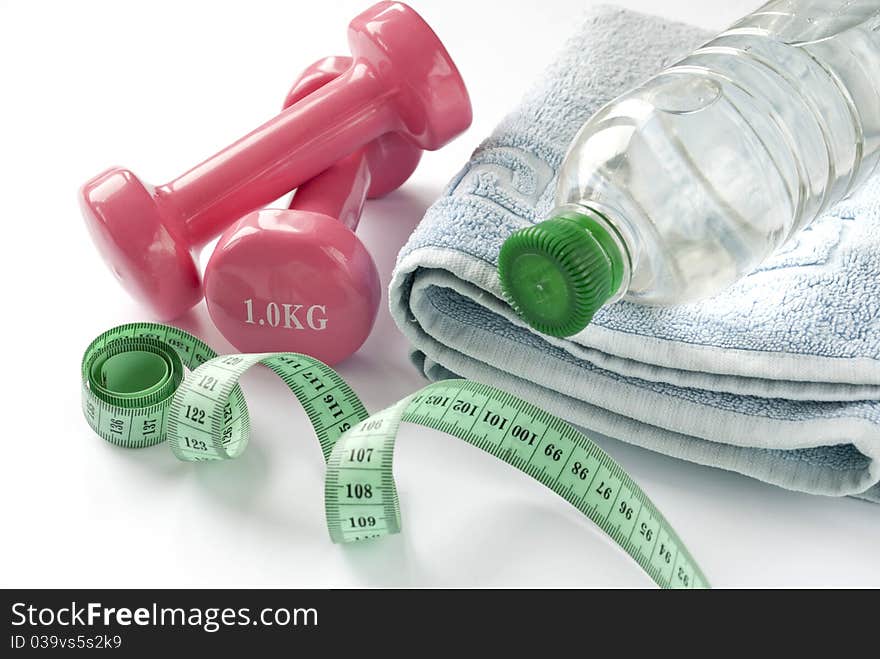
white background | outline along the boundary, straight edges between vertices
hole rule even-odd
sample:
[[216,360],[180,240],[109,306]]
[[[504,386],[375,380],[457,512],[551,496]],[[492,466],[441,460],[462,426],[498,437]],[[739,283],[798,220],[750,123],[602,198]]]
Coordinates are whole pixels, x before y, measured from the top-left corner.
[[[214,464],[180,464],[164,445],[138,451],[115,448],[93,435],[80,415],[78,376],[81,352],[95,335],[115,324],[150,319],[122,292],[91,245],[75,202],[78,185],[113,163],[132,167],[144,180],[161,184],[272,116],[299,70],[320,56],[347,53],[344,28],[369,0],[338,2],[0,2],[0,178],[3,194],[3,419],[0,452],[0,583],[9,586],[171,586],[204,585],[349,586],[650,586],[648,578],[574,509],[538,484],[456,439],[408,425],[400,436],[396,465],[404,523],[403,534],[368,545],[342,547],[331,544],[323,522],[323,461],[304,414],[279,380],[267,371],[246,375],[245,390],[252,416],[251,446],[240,460]],[[609,439],[601,443],[631,473],[671,520],[715,586],[880,586],[880,507],[852,499],[829,499],[788,492],[738,475],[677,461]],[[405,188],[367,207],[361,230],[387,284],[397,250],[440,189],[551,58],[589,2],[582,0],[488,1],[412,0],[451,51],[471,91],[476,120],[468,133],[441,151],[429,154]],[[383,306],[373,334],[362,350],[339,369],[375,411],[425,384],[407,360],[407,346]],[[755,0],[631,0],[620,4],[719,29],[756,6]],[[202,304],[180,322],[223,352],[232,349],[213,329]]]

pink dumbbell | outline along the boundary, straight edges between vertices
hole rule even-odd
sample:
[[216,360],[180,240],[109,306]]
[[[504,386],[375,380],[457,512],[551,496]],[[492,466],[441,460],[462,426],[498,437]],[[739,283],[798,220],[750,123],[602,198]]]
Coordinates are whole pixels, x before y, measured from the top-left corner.
[[398,132],[423,149],[436,150],[467,128],[471,120],[471,109],[465,86],[452,60],[430,27],[410,7],[398,2],[380,2],[352,20],[347,34],[354,61],[347,71],[235,143],[170,183],[155,187],[143,183],[129,170],[113,168],[86,183],[81,191],[81,206],[92,236],[110,266],[130,293],[148,306],[161,319],[173,319],[199,301],[202,291],[194,252],[214,238],[235,220],[294,189],[376,138],[388,132]]
[[[380,280],[372,257],[354,233],[366,198],[381,196],[403,184],[416,168],[422,150],[397,133],[387,133],[297,188],[290,210],[264,210],[252,212],[228,228],[222,235],[205,270],[205,296],[210,315],[221,333],[242,352],[287,351],[307,353],[333,365],[356,351],[367,338],[375,320],[381,297]],[[311,66],[294,85],[285,103],[290,106],[344,73],[352,65],[349,57],[324,59]]]

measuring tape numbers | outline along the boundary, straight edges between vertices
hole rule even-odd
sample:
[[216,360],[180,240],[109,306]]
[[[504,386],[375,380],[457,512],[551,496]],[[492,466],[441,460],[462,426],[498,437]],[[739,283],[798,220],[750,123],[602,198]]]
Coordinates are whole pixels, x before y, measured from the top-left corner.
[[400,423],[413,422],[458,437],[535,478],[577,508],[627,552],[660,587],[706,588],[709,582],[671,526],[632,479],[590,439],[564,421],[506,392],[469,380],[449,380],[433,383],[378,413],[369,415],[358,397],[337,372],[317,359],[294,353],[239,354],[219,356],[199,339],[180,329],[153,323],[136,323],[115,327],[96,338],[85,352],[82,365],[84,415],[95,432],[109,442],[126,447],[145,447],[167,440],[174,454],[183,461],[232,459],[243,453],[249,438],[249,415],[238,380],[249,368],[260,363],[274,371],[296,396],[311,422],[327,462],[325,485],[325,511],[331,539],[340,543],[371,539],[401,531],[401,520],[397,491],[393,477],[393,450]]

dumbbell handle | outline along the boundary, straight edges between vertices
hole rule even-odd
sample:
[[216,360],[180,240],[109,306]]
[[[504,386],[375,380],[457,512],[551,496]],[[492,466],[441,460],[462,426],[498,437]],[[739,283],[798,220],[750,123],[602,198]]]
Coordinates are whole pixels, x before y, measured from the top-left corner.
[[290,209],[294,210],[319,213],[337,219],[344,225],[353,231],[358,225],[371,181],[371,177],[365,150],[359,150],[336,163],[316,177],[301,185],[294,194]]
[[215,238],[231,218],[240,217],[268,203],[309,180],[374,138],[396,128],[397,121],[388,101],[393,92],[380,82],[370,67],[362,62],[356,62],[348,71],[298,102],[247,135],[171,182],[156,188],[156,197],[159,204],[174,211],[182,218],[191,245],[201,246]]

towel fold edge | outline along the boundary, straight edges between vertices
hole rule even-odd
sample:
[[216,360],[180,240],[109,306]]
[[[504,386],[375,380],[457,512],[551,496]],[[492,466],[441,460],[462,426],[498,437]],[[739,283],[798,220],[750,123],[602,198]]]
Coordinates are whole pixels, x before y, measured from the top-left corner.
[[[798,442],[788,449],[769,448],[778,445],[778,436],[798,436],[798,422],[761,419],[765,431],[768,424],[776,427],[776,431],[764,434],[775,439],[760,446],[727,444],[651,424],[525,380],[520,376],[503,372],[505,383],[512,391],[571,421],[573,408],[579,409],[575,425],[677,458],[741,473],[788,489],[830,496],[854,496],[880,502],[880,448],[868,437],[877,427],[857,419],[834,421],[834,433],[840,436],[850,435],[850,443],[869,460],[864,468],[837,470],[800,460],[797,451],[802,448],[824,448],[834,446],[817,441]],[[411,356],[426,376],[435,379],[454,374],[497,383],[500,373],[498,369],[439,342],[429,334],[414,315],[408,300],[421,272],[440,271],[470,286],[478,274],[472,271],[487,266],[477,259],[469,259],[455,250],[425,249],[434,253],[427,257],[423,253],[403,259],[395,269],[389,289],[393,317],[412,346]],[[813,436],[821,435],[823,428],[813,425]],[[819,425],[828,420],[818,419]]]

